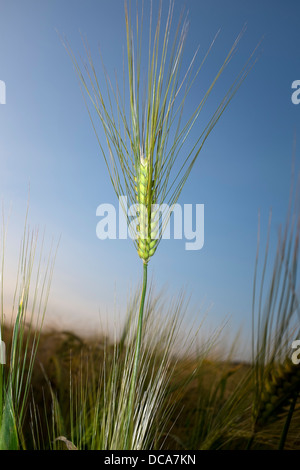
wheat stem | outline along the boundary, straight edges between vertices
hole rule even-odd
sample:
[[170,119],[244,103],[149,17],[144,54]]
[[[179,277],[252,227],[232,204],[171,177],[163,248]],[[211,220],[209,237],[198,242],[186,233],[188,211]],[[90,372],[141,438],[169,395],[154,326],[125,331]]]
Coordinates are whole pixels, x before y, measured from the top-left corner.
[[129,397],[128,404],[128,415],[126,437],[125,444],[125,448],[128,450],[131,446],[131,440],[133,432],[133,410],[134,398],[136,386],[138,370],[139,360],[141,346],[143,323],[144,306],[147,287],[147,269],[148,265],[145,261],[143,264],[143,283],[139,313],[138,322],[136,342],[132,377],[131,381]]
[[298,394],[296,394],[291,403],[286,421],[285,422],[284,428],[283,428],[279,444],[278,450],[283,450],[290,425],[291,421],[294,411],[298,397]]
[[253,432],[250,437],[247,444],[246,449],[247,450],[251,450],[252,445],[254,441],[255,436],[255,432]]

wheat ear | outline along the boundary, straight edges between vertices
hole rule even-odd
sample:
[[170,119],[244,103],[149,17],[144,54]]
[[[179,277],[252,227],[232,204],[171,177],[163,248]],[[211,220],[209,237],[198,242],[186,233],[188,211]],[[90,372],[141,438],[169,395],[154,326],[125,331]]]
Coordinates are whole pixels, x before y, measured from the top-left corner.
[[291,359],[286,359],[284,363],[270,369],[266,376],[261,393],[260,398],[254,409],[254,430],[257,431],[266,425],[279,419],[291,403],[291,401],[297,397],[300,391],[300,366],[292,363]]
[[139,224],[137,228],[138,232],[138,254],[144,263],[148,263],[149,259],[153,256],[157,248],[158,242],[158,229],[157,210],[153,210],[153,202],[155,202],[154,187],[154,182],[151,177],[149,169],[148,162],[141,157],[140,164],[137,175],[135,178],[136,184],[136,197],[139,208]]

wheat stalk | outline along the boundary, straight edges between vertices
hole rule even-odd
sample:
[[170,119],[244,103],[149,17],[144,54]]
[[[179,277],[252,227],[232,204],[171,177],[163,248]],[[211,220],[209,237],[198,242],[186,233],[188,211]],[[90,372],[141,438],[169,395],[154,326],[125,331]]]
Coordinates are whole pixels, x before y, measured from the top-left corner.
[[[300,227],[299,202],[299,183],[295,189],[292,177],[289,205],[285,227],[280,227],[276,254],[270,274],[270,286],[265,294],[265,284],[268,273],[268,265],[271,219],[270,215],[268,232],[260,285],[259,295],[256,294],[256,284],[257,280],[260,231],[260,225],[258,232],[258,244],[255,269],[253,297],[252,324],[253,373],[254,385],[254,397],[252,409],[253,427],[253,434],[248,445],[248,449],[252,444],[257,430],[281,417],[287,406],[291,407],[287,420],[290,421],[293,411],[293,407],[300,389],[300,369],[287,358],[287,353],[292,337],[297,333],[295,329],[295,317],[299,310],[299,304],[296,292],[297,284]],[[285,434],[280,445],[284,445]],[[256,307],[258,311],[256,320],[255,313]]]
[[[117,197],[125,195],[131,205],[138,204],[138,219],[137,236],[134,241],[139,256],[143,262],[143,278],[136,344],[136,353],[133,367],[132,380],[129,396],[128,420],[130,424],[128,432],[131,436],[134,397],[140,351],[145,298],[147,286],[147,268],[150,258],[154,255],[170,216],[173,206],[177,201],[189,175],[207,138],[254,64],[254,52],[227,91],[206,125],[198,132],[198,136],[190,149],[186,149],[186,143],[191,132],[212,91],[236,50],[241,34],[237,38],[207,90],[199,101],[189,119],[182,124],[185,100],[195,80],[202,68],[215,40],[205,55],[197,70],[193,72],[198,50],[194,55],[183,77],[180,77],[184,46],[188,27],[187,19],[179,21],[174,37],[173,45],[169,46],[174,5],[174,1],[170,0],[164,34],[160,37],[162,10],[161,1],[155,30],[152,38],[152,1],[151,3],[147,78],[143,97],[141,97],[141,58],[148,56],[141,51],[142,39],[143,7],[141,17],[137,11],[136,20],[136,48],[133,40],[135,36],[131,22],[131,12],[125,0],[125,12],[129,97],[128,110],[125,105],[126,101],[120,94],[118,83],[114,92],[106,72],[105,77],[108,100],[106,104],[88,45],[84,40],[88,63],[84,65],[84,70],[80,67],[67,41],[62,41],[70,56],[83,88],[84,94],[95,109],[105,134],[107,146],[106,152],[96,128],[95,122],[86,100],[87,109]],[[160,222],[157,221],[157,214],[154,208],[155,204],[166,204],[169,209],[165,211]],[[179,157],[185,152],[183,160],[179,162]],[[130,218],[126,212],[127,221],[130,227]]]
[[[20,249],[18,270],[11,314],[12,328],[12,336],[8,345],[8,359],[6,364],[0,365],[0,450],[16,450],[21,448],[25,449],[26,445],[23,434],[24,419],[27,411],[28,397],[31,384],[31,379],[42,327],[49,295],[56,254],[51,247],[45,266],[43,264],[44,240],[42,240],[40,252],[38,256],[38,231],[31,232],[28,228],[27,218],[28,212],[26,215],[24,233]],[[2,328],[5,320],[4,303],[2,299],[0,329]],[[5,236],[5,227],[3,221],[3,232],[1,236],[3,243],[2,261],[4,260]],[[3,281],[5,270],[3,261],[0,274]],[[1,296],[4,296],[3,283]]]

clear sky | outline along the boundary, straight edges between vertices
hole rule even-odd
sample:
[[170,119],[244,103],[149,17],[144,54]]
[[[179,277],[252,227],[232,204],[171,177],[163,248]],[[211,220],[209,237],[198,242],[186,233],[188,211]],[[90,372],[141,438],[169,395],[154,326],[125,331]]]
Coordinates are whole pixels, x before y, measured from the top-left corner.
[[[56,31],[66,36],[76,56],[84,53],[80,36],[81,32],[88,40],[94,60],[98,61],[97,49],[100,44],[104,63],[110,76],[116,72],[122,81],[124,48],[126,44],[123,0],[0,0],[0,79],[6,83],[6,105],[0,105],[0,192],[6,212],[12,203],[12,212],[9,227],[9,239],[15,248],[21,235],[30,183],[30,224],[46,227],[47,236],[61,237],[47,318],[59,326],[93,330],[98,325],[99,317],[111,319],[113,310],[124,312],[127,296],[141,278],[142,266],[131,240],[98,240],[96,236],[96,207],[102,203],[116,203],[116,198],[87,113],[75,72]],[[191,134],[191,140],[196,137],[205,120],[252,51],[263,37],[258,61],[208,139],[180,198],[179,203],[205,204],[205,244],[200,251],[185,251],[184,240],[163,241],[149,265],[149,272],[156,286],[164,286],[171,297],[183,287],[191,297],[189,314],[191,318],[200,318],[209,307],[208,323],[215,326],[230,316],[232,332],[242,326],[248,336],[251,320],[252,287],[256,247],[258,210],[260,209],[263,237],[267,229],[269,210],[273,208],[272,236],[275,242],[279,223],[285,220],[289,191],[294,135],[299,141],[300,107],[291,102],[291,83],[300,78],[300,37],[299,20],[300,6],[297,0],[281,1],[259,0],[175,0],[174,24],[184,5],[189,12],[190,27],[184,52],[187,64],[200,44],[199,61],[220,29],[220,33],[203,71],[192,88],[187,104],[188,111],[198,102],[204,87],[214,75],[238,34],[246,23],[247,27],[236,53],[207,104],[205,111]],[[163,1],[163,18],[166,19],[168,1]],[[16,250],[12,248],[10,254],[12,261]],[[150,3],[145,0],[146,12]],[[154,0],[154,10],[159,3]]]

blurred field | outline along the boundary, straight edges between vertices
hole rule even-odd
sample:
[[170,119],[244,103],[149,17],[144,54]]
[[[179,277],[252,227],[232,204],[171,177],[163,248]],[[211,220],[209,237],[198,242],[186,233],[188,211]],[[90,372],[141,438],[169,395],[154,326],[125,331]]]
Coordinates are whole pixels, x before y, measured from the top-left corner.
[[[166,418],[163,423],[163,432],[154,441],[154,448],[175,450],[180,449],[246,449],[251,435],[251,406],[253,398],[251,391],[251,365],[246,363],[234,363],[207,358],[175,358],[170,367],[171,372],[165,398]],[[106,337],[100,338],[83,339],[70,332],[49,331],[42,332],[32,377],[32,386],[24,426],[27,448],[58,449],[66,449],[65,442],[54,442],[56,432],[71,441],[72,418],[70,414],[70,402],[77,384],[82,388],[104,387],[103,370],[104,360],[107,364],[113,361],[115,345],[109,343]],[[284,420],[284,416],[257,434],[251,449],[276,449]],[[299,405],[294,413],[285,449],[300,449],[300,413]],[[4,340],[9,344],[12,331],[8,328],[4,328]],[[59,413],[60,429],[56,429],[58,405]],[[98,382],[94,378],[99,376],[103,378]],[[161,426],[159,413],[157,424]],[[90,448],[87,443],[82,448]],[[146,391],[147,380],[144,385]]]

